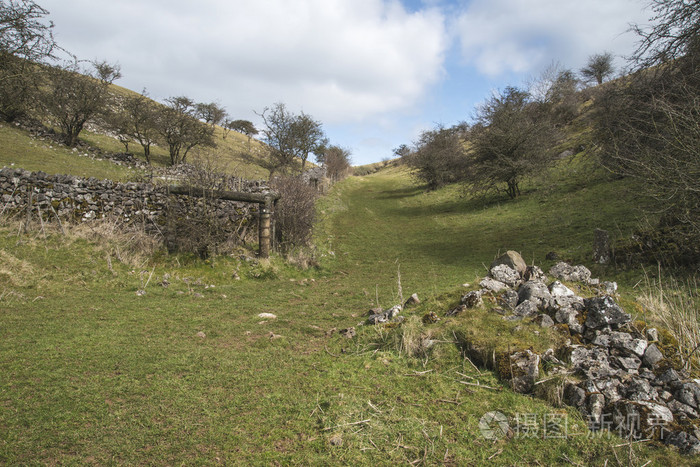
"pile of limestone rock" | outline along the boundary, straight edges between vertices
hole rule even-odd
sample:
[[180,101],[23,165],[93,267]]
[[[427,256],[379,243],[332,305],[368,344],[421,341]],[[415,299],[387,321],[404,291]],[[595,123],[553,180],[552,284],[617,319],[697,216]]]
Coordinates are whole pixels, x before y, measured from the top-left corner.
[[[549,368],[549,377],[552,373],[564,375],[563,401],[579,409],[588,420],[590,429],[617,431],[621,436],[639,439],[653,438],[678,447],[683,453],[700,454],[700,429],[696,428],[700,409],[700,380],[690,379],[689,375],[679,368],[678,349],[660,343],[657,329],[634,327],[631,316],[614,300],[617,284],[591,279],[591,272],[583,266],[572,266],[561,261],[549,270],[549,277],[538,266],[527,266],[518,253],[509,251],[491,264],[489,276],[480,281],[481,289],[463,295],[460,306],[446,313],[452,315],[481,305],[486,296],[493,297],[498,305],[495,310],[503,314],[505,319],[532,321],[543,327],[555,326],[567,335],[567,343],[561,348],[548,350],[542,356],[527,349],[508,355],[510,367],[509,378],[514,390],[525,393],[533,392],[543,366]],[[561,282],[581,283],[593,296],[584,299]]]

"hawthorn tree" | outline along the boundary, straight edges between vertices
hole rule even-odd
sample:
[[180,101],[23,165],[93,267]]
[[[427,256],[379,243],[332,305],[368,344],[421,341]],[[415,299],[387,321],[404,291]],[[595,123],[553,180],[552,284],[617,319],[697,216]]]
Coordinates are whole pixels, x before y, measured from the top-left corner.
[[612,75],[614,71],[613,62],[612,64],[613,57],[611,53],[606,52],[599,54],[595,54],[590,56],[586,66],[581,69],[580,72],[585,81],[589,82],[595,80],[599,85],[603,83],[604,79]]
[[301,161],[302,171],[310,153],[321,153],[327,142],[321,128],[321,124],[306,114],[296,115],[290,112],[283,103],[276,103],[271,107],[267,107],[258,115],[263,119],[262,139],[266,146],[266,154],[262,157],[256,158],[250,154],[247,156],[269,171],[271,179],[276,172],[285,172],[297,165],[297,161]]
[[469,135],[468,167],[465,173],[465,183],[475,191],[501,190],[505,184],[504,192],[512,199],[520,195],[520,184],[522,180],[543,170],[553,158],[551,147],[556,138],[556,133],[547,113],[540,104],[531,101],[529,92],[513,87],[507,87],[503,92],[492,96],[477,111],[478,120]]
[[156,103],[149,98],[145,90],[140,94],[131,94],[118,100],[109,118],[109,124],[120,140],[128,147],[129,142],[135,141],[142,146],[147,163],[151,164],[150,153],[151,147],[156,141],[159,135],[158,130],[158,121],[159,109]]
[[414,144],[415,148],[414,152],[406,152],[404,156],[407,160],[408,165],[413,169],[414,176],[419,180],[426,183],[428,189],[433,190],[454,182],[460,181],[464,175],[466,167],[465,147],[461,133],[456,127],[446,128],[439,126],[435,129],[423,131],[418,140]]
[[206,146],[215,147],[213,136],[213,127],[200,121],[203,117],[198,110],[198,104],[185,96],[178,96],[166,99],[164,108],[158,114],[156,126],[161,139],[168,146],[171,166],[184,163],[190,150],[197,146]]
[[351,168],[350,150],[334,145],[333,145],[325,149],[322,156],[317,156],[317,160],[322,159],[322,163],[326,170],[326,176],[334,182],[344,179],[348,174]]
[[72,64],[65,66],[56,66],[48,68],[46,88],[41,98],[42,105],[47,114],[60,129],[65,143],[70,147],[74,147],[78,142],[78,138],[85,124],[105,111],[111,98],[109,87],[112,82],[121,77],[119,67],[105,62],[91,62],[91,68],[81,68],[79,63],[76,59]]
[[36,92],[41,74],[41,68],[35,64],[51,57],[57,47],[52,34],[53,23],[43,21],[49,12],[32,1],[24,0],[3,0],[0,4],[0,120],[12,121],[28,113],[36,96]]

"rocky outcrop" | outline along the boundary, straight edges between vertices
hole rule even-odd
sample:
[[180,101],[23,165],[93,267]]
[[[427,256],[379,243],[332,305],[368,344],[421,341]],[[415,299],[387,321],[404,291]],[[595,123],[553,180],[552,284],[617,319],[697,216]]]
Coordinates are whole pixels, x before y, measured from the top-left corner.
[[[700,453],[700,429],[695,429],[700,411],[700,380],[693,379],[673,365],[674,355],[664,355],[676,351],[658,341],[659,333],[656,329],[639,329],[633,325],[631,315],[623,310],[615,298],[617,284],[591,279],[591,272],[583,266],[558,262],[549,272],[550,278],[530,267],[524,267],[517,253],[510,252],[494,262],[489,276],[480,282],[481,290],[468,292],[461,298],[464,308],[479,306],[488,298],[499,306],[495,308],[506,320],[531,322],[541,327],[549,327],[553,324],[568,337],[567,344],[539,355],[531,350],[518,350],[495,357],[495,370],[517,392],[532,393],[542,374],[540,362],[546,362],[550,372],[564,375],[563,401],[575,407],[586,417],[592,430],[609,430],[634,439],[649,438],[659,440],[677,447],[686,454]],[[598,295],[583,298],[574,292],[576,282]],[[455,315],[452,309],[446,315]],[[573,284],[568,286],[561,281]]]

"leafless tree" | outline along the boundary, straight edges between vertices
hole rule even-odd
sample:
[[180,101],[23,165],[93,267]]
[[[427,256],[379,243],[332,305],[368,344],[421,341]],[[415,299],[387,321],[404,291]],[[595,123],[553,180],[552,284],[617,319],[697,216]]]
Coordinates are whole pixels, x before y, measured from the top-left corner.
[[613,60],[613,56],[608,52],[604,52],[604,53],[592,55],[589,59],[586,66],[581,69],[580,72],[585,81],[589,82],[595,80],[599,85],[602,84],[605,79],[614,73]]
[[326,172],[327,177],[334,182],[340,181],[348,175],[351,169],[351,154],[349,150],[335,145],[329,147],[324,151],[322,159]]
[[405,154],[407,164],[412,168],[414,176],[419,180],[426,183],[428,189],[433,190],[448,184],[462,180],[466,169],[467,161],[462,133],[456,127],[448,128],[440,127],[422,132],[418,140],[414,143],[415,151]]
[[502,93],[496,94],[486,101],[478,110],[478,121],[469,134],[468,167],[465,176],[465,183],[474,191],[500,190],[505,184],[505,192],[511,199],[520,195],[520,184],[522,180],[543,170],[553,158],[551,147],[557,135],[546,111],[537,103],[531,101],[527,92],[514,87],[507,87]]
[[35,99],[42,69],[36,63],[52,57],[57,47],[52,34],[53,23],[44,21],[44,17],[48,15],[47,11],[32,1],[22,0],[3,0],[0,4],[0,120],[11,121],[24,116],[29,112]]
[[148,97],[145,90],[140,94],[131,94],[118,100],[108,119],[112,130],[116,132],[120,140],[126,145],[133,140],[142,146],[146,160],[150,165],[151,147],[158,139],[158,117],[160,109],[158,105]]
[[77,145],[79,135],[88,121],[97,116],[107,108],[110,97],[109,86],[115,80],[121,77],[119,67],[105,62],[91,62],[91,68],[81,68],[77,58],[71,65],[50,67],[47,73],[47,82],[41,99],[43,107],[47,114],[61,130],[65,143],[71,147]]
[[198,113],[197,104],[189,98],[184,96],[179,96],[166,99],[164,108],[158,113],[157,122],[157,127],[160,137],[169,149],[170,160],[171,166],[186,162],[189,151],[198,146],[215,146],[213,135],[213,127],[200,121],[203,117]]

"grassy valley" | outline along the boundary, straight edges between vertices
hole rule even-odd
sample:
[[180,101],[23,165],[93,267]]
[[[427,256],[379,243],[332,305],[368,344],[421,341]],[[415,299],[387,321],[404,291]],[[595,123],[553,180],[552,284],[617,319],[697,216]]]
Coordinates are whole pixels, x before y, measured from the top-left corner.
[[[604,172],[590,172],[583,160],[562,161],[548,183],[514,201],[464,196],[457,185],[425,193],[403,168],[389,168],[368,176],[345,179],[320,201],[315,243],[319,268],[299,269],[275,257],[268,261],[246,258],[245,252],[205,261],[182,255],[166,256],[132,236],[113,235],[109,223],[72,227],[66,236],[49,226],[18,235],[16,222],[6,218],[0,228],[0,305],[0,460],[5,463],[158,463],[449,464],[553,464],[557,463],[629,465],[689,462],[674,452],[605,435],[591,435],[577,410],[556,408],[543,401],[511,392],[491,371],[475,368],[461,356],[456,336],[477,336],[498,345],[548,346],[556,336],[545,333],[539,337],[483,309],[425,326],[420,318],[430,310],[441,316],[460,299],[465,283],[476,284],[495,255],[507,249],[518,249],[528,261],[547,268],[546,252],[556,251],[562,258],[589,265],[593,228],[607,228],[615,235],[628,235],[637,222],[627,205],[635,198],[628,180],[610,180]],[[519,414],[558,414],[567,418],[569,438],[521,437],[492,442],[479,436],[479,418],[496,409],[514,419]],[[407,322],[402,327],[359,326],[370,307],[391,305],[416,292],[424,303],[405,312]],[[643,270],[597,266],[593,275],[622,283],[623,303],[631,303],[639,292],[632,287],[643,278]],[[439,342],[425,355],[410,355],[405,346],[426,335]],[[353,325],[359,334],[349,341],[336,331]],[[68,151],[57,151],[67,164],[84,161]],[[258,317],[262,312],[277,315],[276,319]]]

